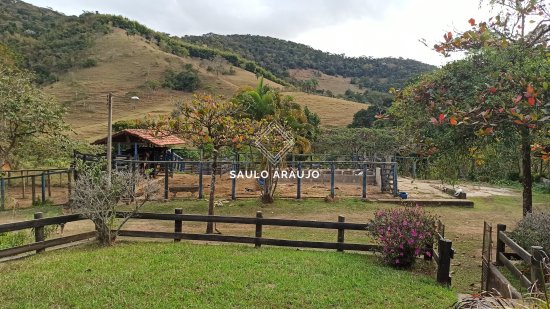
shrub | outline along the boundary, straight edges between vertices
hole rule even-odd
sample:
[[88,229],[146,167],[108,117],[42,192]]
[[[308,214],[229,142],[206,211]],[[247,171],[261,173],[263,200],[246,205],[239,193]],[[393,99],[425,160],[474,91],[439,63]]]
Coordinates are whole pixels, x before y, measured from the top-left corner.
[[197,69],[196,71],[191,65],[187,66],[180,72],[176,72],[172,70],[167,70],[164,74],[165,79],[163,83],[163,87],[169,88],[175,90],[191,92],[199,88],[200,84],[200,80]]
[[407,268],[413,265],[417,256],[424,252],[428,245],[432,244],[436,232],[435,228],[436,218],[428,214],[421,208],[417,206],[413,208],[409,207],[378,211],[375,215],[375,217],[370,223],[370,231],[374,236],[378,238],[383,247],[384,260],[391,266],[402,268]]
[[5,233],[0,233],[0,250],[15,247],[20,246],[26,243],[29,239],[29,237],[27,233],[23,232],[9,232]]
[[550,253],[550,229],[548,228],[550,225],[550,213],[529,213],[519,221],[516,228],[510,234],[511,238],[513,239],[526,250],[530,250],[530,246],[542,246],[547,253]]

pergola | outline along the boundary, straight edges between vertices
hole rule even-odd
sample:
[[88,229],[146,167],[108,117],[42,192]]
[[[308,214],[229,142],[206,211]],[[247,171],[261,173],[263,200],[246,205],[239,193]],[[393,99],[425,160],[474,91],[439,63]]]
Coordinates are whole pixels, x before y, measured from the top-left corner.
[[[133,159],[138,160],[166,160],[170,159],[166,157],[167,151],[171,146],[186,144],[186,142],[177,136],[164,132],[157,132],[147,129],[127,129],[117,132],[112,135],[112,139],[113,145],[117,144],[117,155],[128,155],[132,156],[132,149],[133,151]],[[107,145],[107,137],[104,138],[97,140],[92,143],[94,145]]]

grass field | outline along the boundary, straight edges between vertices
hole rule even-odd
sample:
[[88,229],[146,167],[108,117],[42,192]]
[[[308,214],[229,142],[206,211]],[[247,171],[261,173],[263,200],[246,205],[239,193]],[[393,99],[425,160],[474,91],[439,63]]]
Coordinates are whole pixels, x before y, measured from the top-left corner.
[[[455,291],[464,293],[477,292],[480,286],[481,262],[481,249],[483,221],[487,221],[493,224],[502,223],[507,224],[511,230],[521,217],[521,197],[516,189],[516,195],[474,198],[475,208],[437,207],[430,207],[426,210],[437,215],[446,225],[446,236],[453,241],[453,246],[456,250],[455,258],[452,262],[453,282],[452,286]],[[257,210],[261,210],[266,218],[286,218],[335,221],[338,215],[344,215],[347,222],[367,222],[373,215],[376,210],[396,207],[395,205],[364,202],[357,199],[342,199],[334,203],[327,203],[319,199],[297,201],[290,199],[278,199],[274,204],[262,206],[256,199],[232,201],[215,210],[217,214],[228,215],[254,216]],[[336,241],[336,232],[332,230],[277,227],[264,227],[264,237],[301,240]],[[181,207],[187,214],[205,214],[207,210],[207,202],[203,200],[178,200],[165,203],[153,203],[145,205],[143,211],[174,213],[174,208]],[[33,209],[25,209],[0,213],[0,223],[28,219],[32,218],[32,213],[36,211],[44,211],[48,217],[60,213],[60,209],[53,207],[41,207]],[[173,222],[159,221],[131,220],[128,229],[137,229],[159,231],[173,231]],[[217,228],[225,235],[254,236],[254,227],[249,225],[218,224]],[[550,198],[549,194],[535,193],[534,200],[535,211],[550,211]],[[367,243],[374,242],[365,231],[347,231],[346,242]],[[75,233],[79,231],[92,229],[90,222],[74,222],[66,226],[66,233]],[[205,224],[185,222],[183,231],[201,233],[205,231]]]
[[274,248],[255,249],[250,247],[223,245],[197,245],[182,243],[120,243],[111,248],[99,248],[92,246],[56,251],[14,262],[0,264],[0,296],[2,308],[20,308],[24,307],[45,308],[271,308],[446,308],[456,300],[455,292],[435,284],[433,279],[423,275],[381,266],[376,257],[359,254],[308,251]]
[[330,90],[334,95],[343,94],[349,89],[355,92],[359,92],[363,93],[365,89],[361,89],[355,84],[351,84],[351,78],[347,77],[337,76],[328,75],[321,72],[316,71],[312,69],[288,69],[290,77],[294,78],[298,80],[306,80],[314,78],[318,80],[318,84],[317,89]]

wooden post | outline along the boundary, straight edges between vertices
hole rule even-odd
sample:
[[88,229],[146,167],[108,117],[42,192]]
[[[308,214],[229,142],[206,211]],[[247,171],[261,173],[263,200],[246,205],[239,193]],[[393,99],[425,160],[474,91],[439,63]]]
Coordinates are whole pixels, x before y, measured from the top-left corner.
[[4,210],[5,208],[5,182],[4,178],[0,178],[0,210]]
[[165,168],[164,186],[164,200],[168,202],[169,196],[168,197],[169,192],[169,163],[165,163],[164,170]]
[[[301,185],[302,181],[301,177],[297,177],[297,188],[296,199],[301,199]],[[302,161],[298,162],[298,166],[297,167],[298,171],[298,175],[300,175],[302,171]]]
[[48,197],[51,197],[51,176],[49,170],[47,173],[47,183],[48,193]]
[[41,175],[41,200],[42,204],[45,204],[46,200],[46,180],[44,171]]
[[32,189],[31,187],[32,202],[32,206],[35,206],[36,204],[36,191],[35,184],[36,186],[35,180],[35,176],[31,176],[31,183]]
[[393,190],[393,195],[396,196],[397,196],[399,191],[398,190],[397,167],[397,162],[396,162],[392,164],[392,174],[393,186],[392,184]]
[[363,172],[362,179],[362,199],[365,200],[367,199],[367,164],[364,164],[362,174]]
[[330,184],[330,195],[333,199],[335,196],[335,163],[333,162],[331,162],[331,167]]
[[256,225],[255,238],[256,236],[255,243],[255,248],[260,248],[261,246],[262,228],[262,224],[261,219],[263,218],[263,214],[262,211],[257,211],[256,215],[257,221]]
[[416,163],[417,165],[416,159],[413,159],[412,166],[412,175],[413,179],[416,179],[417,175],[416,174],[416,167],[417,169]]
[[[234,177],[234,178],[231,179],[231,198],[232,200],[236,200],[236,183],[237,177]],[[235,173],[235,176],[236,176],[237,172],[237,167],[236,163],[233,163],[232,165],[232,169]]]
[[[44,226],[39,226],[41,227],[36,227],[34,228],[35,238],[35,242],[41,242],[45,240],[45,233]],[[38,212],[34,214],[34,219],[41,219],[43,218],[43,214],[42,212]],[[45,251],[45,249],[40,249],[35,251],[37,252],[35,253],[40,253]]]
[[439,261],[437,271],[437,282],[443,284],[447,286],[451,286],[450,267],[452,255],[452,242],[447,239],[439,239],[438,244],[438,249]]
[[72,192],[72,183],[71,185],[72,178],[71,180],[72,169],[69,169],[67,172],[67,178],[68,194],[69,201],[70,201]]
[[23,176],[24,176],[24,172],[22,170],[21,172],[22,188],[22,198],[25,199],[26,188],[25,179]]
[[[342,252],[344,251],[343,247],[344,241],[345,229],[341,228],[339,228],[338,231],[337,241],[339,245],[337,250],[338,252]],[[341,223],[345,222],[345,217],[341,215],[339,215],[338,218],[338,222]]]
[[539,246],[532,246],[531,249],[532,260],[531,263],[531,281],[536,287],[537,291],[541,292],[545,290],[544,286],[545,284],[545,278],[543,261],[546,255],[543,250],[543,247]]
[[[182,220],[177,220],[176,218],[174,225],[174,232],[177,233],[182,233]],[[183,214],[183,209],[181,208],[176,208],[175,210],[175,214],[179,214],[179,215]],[[182,240],[178,238],[176,238],[175,237],[174,242],[179,242]]]
[[203,197],[203,165],[201,160],[199,163],[199,186],[198,199],[202,199]]
[[497,224],[497,233],[496,252],[496,259],[495,264],[496,266],[500,266],[504,265],[500,262],[499,255],[499,253],[504,253],[505,251],[505,243],[500,239],[500,235],[499,235],[502,230],[503,233],[506,229],[506,225],[502,224]]

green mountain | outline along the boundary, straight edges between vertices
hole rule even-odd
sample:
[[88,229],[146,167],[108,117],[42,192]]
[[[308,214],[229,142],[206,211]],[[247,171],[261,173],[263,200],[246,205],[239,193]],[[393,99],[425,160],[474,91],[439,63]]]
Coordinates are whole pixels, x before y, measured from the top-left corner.
[[403,86],[409,79],[427,71],[432,70],[436,67],[417,61],[408,59],[396,58],[348,57],[342,54],[334,54],[314,49],[306,45],[265,36],[249,35],[221,35],[211,33],[200,36],[185,36],[184,40],[192,43],[204,45],[217,49],[231,51],[254,61],[279,76],[289,78],[289,69],[313,69],[328,75],[347,77],[352,77],[352,83],[374,90],[385,92],[391,87],[398,88]]

